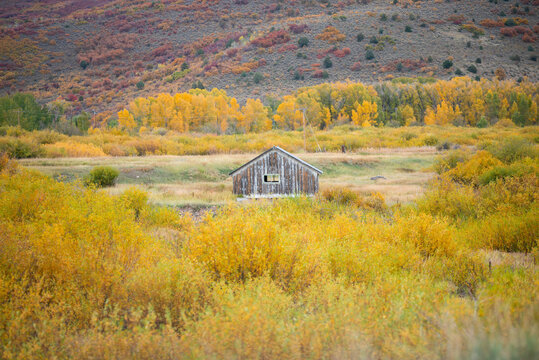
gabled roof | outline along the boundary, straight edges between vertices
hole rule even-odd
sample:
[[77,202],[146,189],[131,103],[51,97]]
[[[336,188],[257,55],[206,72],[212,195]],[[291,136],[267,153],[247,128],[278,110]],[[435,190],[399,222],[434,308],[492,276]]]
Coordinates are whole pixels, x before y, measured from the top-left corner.
[[273,146],[273,147],[265,151],[248,162],[233,171],[229,174],[230,176],[252,163],[271,151],[275,150],[278,151],[304,165],[321,174],[323,173],[321,170],[295,156],[281,148],[277,146]]

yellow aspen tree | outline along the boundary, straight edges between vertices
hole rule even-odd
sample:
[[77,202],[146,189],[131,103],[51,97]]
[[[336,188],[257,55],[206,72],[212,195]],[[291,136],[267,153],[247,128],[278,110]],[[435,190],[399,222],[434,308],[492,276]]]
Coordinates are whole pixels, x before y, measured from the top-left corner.
[[118,112],[118,122],[120,126],[129,130],[131,130],[135,128],[136,127],[136,123],[133,116],[127,109],[123,109],[122,111]]
[[513,102],[509,111],[509,114],[511,118],[515,113],[517,113],[519,111],[518,106],[516,102]]
[[409,126],[412,123],[416,121],[416,117],[415,119],[413,108],[409,105],[406,105],[402,107],[401,111],[402,117],[403,117],[405,126]]
[[169,123],[169,128],[176,131],[180,132],[184,132],[185,127],[184,124],[184,120],[183,115],[179,112],[175,111]]
[[271,120],[268,118],[266,109],[262,103],[259,99],[247,99],[246,104],[242,109],[242,115],[245,119],[243,123],[242,130],[245,132],[252,131],[257,132],[261,132],[266,131],[271,129]]
[[357,125],[361,125],[363,127],[367,127],[373,125],[374,121],[378,116],[377,109],[377,104],[373,102],[373,103],[364,100],[362,104],[357,104],[356,110],[352,111],[352,122]]
[[529,112],[529,115],[528,122],[532,124],[536,124],[537,121],[538,109],[537,103],[534,101],[532,101]]
[[424,118],[424,121],[425,125],[432,125],[436,124],[436,116],[432,108],[430,107],[429,106],[426,110]]
[[506,98],[503,98],[500,105],[498,113],[498,118],[501,119],[507,118],[509,114],[509,104]]

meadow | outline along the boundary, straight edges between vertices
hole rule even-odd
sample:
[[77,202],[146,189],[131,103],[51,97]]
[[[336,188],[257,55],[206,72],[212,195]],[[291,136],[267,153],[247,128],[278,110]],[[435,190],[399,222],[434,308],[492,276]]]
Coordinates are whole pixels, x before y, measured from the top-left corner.
[[[224,204],[196,217],[168,205],[160,187],[174,182],[222,185],[228,172],[252,154],[181,157],[127,157],[11,160],[4,155],[0,164],[0,355],[7,359],[46,358],[209,359],[213,358],[406,359],[489,359],[536,358],[539,354],[539,300],[538,147],[534,133],[523,136],[507,136],[494,142],[435,153],[435,149],[395,149],[349,154],[299,154],[325,170],[327,178],[320,195],[267,202],[239,203],[222,199]],[[426,177],[418,194],[391,199],[392,189],[384,192],[362,187],[368,176],[385,170],[389,178],[419,174]],[[76,177],[95,165],[104,163],[121,169],[120,184],[111,190],[84,186]],[[189,197],[170,198],[171,204],[189,203]],[[206,203],[220,203],[219,195],[211,195]],[[152,175],[141,181],[147,168]]]
[[[107,190],[115,195],[135,184],[148,193],[150,202],[166,206],[190,206],[195,208],[222,205],[235,200],[232,190],[232,182],[227,174],[259,154],[247,154],[180,156],[109,157],[85,158],[23,159],[19,163],[30,169],[34,169],[61,181],[82,180],[95,166],[112,166],[120,171],[116,186]],[[431,167],[438,152],[433,148],[410,148],[406,149],[390,149],[382,153],[371,151],[365,151],[361,153],[304,153],[301,157],[324,171],[320,181],[322,189],[338,186],[344,186],[356,191],[364,192],[375,191],[382,193],[390,203],[408,201],[418,196],[434,174]],[[382,175],[385,179],[371,180],[371,177]]]
[[444,150],[457,146],[467,146],[484,147],[497,143],[508,137],[515,136],[521,137],[533,142],[539,134],[536,126],[517,127],[511,122],[500,121],[494,126],[484,128],[453,126],[449,125],[441,126],[436,125],[403,127],[362,127],[351,125],[340,125],[327,130],[306,129],[305,143],[302,129],[294,131],[272,130],[260,133],[234,134],[223,135],[194,133],[184,134],[162,128],[141,134],[134,134],[115,128],[94,129],[88,136],[68,136],[53,130],[40,130],[28,131],[12,126],[0,127],[0,152],[6,152],[10,158],[49,158],[146,156],[151,155],[197,155],[254,153],[261,152],[273,146],[279,146],[293,153],[312,152],[340,152],[344,145],[346,152],[363,152],[383,148],[399,148],[434,147]]

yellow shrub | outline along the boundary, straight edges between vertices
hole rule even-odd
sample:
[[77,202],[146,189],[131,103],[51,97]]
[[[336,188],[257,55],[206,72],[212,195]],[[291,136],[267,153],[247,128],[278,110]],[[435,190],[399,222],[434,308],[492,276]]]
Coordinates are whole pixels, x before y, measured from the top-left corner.
[[477,153],[465,162],[459,164],[454,168],[447,172],[446,175],[454,181],[455,181],[467,184],[477,184],[480,176],[494,167],[502,165],[501,161],[497,159],[490,153],[486,151],[478,151]]
[[457,249],[454,239],[454,230],[447,222],[440,218],[436,218],[431,215],[421,213],[416,215],[410,215],[406,217],[400,216],[396,216],[395,234],[400,241],[405,241],[414,245],[422,256],[426,257],[435,256],[453,256]]
[[53,144],[45,144],[44,146],[47,157],[97,157],[106,156],[102,149],[92,144],[79,143],[71,142],[57,142]]
[[539,207],[536,205],[529,211],[522,213],[509,213],[506,211],[493,214],[469,224],[465,235],[468,242],[477,248],[484,248],[512,252],[522,252],[529,253],[535,248],[539,248],[539,221]]

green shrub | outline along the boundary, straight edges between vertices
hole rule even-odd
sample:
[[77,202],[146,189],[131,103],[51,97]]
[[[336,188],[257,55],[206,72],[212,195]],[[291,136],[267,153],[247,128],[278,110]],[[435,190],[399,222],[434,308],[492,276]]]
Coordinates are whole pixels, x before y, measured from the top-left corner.
[[510,60],[518,62],[520,62],[521,59],[519,55],[511,55],[510,58]]
[[508,18],[505,22],[504,25],[510,27],[515,26],[517,25],[516,21],[512,18]]
[[408,25],[406,26],[404,31],[409,33],[413,31],[412,30],[411,26]]
[[258,72],[254,74],[253,80],[255,84],[259,84],[263,79],[264,78],[262,74]]
[[449,60],[445,60],[442,65],[444,69],[448,69],[452,67],[453,66],[453,62],[452,61],[448,59]]
[[437,145],[439,140],[438,139],[437,137],[430,135],[432,136],[427,136],[424,140],[424,144],[427,146],[433,146]]
[[488,127],[489,124],[486,118],[487,117],[482,116],[480,120],[477,124],[477,127],[480,128],[484,128]]
[[326,56],[326,57],[323,62],[324,69],[325,68],[330,68],[334,65],[333,64],[330,58],[328,57],[330,56]]
[[119,175],[119,171],[117,169],[107,166],[99,166],[92,169],[85,180],[86,185],[93,185],[97,187],[106,187],[115,185],[116,180]]
[[368,60],[370,60],[374,59],[374,54],[372,50],[367,50],[365,54],[365,58]]
[[514,176],[516,173],[516,169],[502,166],[497,166],[483,174],[479,178],[479,185],[486,185],[491,182],[501,179]]
[[144,83],[142,80],[136,83],[136,85],[137,89],[141,90],[143,89],[145,84]]
[[364,40],[364,35],[361,33],[357,35],[356,38],[357,42],[360,42]]
[[205,89],[205,87],[201,81],[202,80],[198,80],[192,84],[192,89]]
[[500,144],[495,144],[491,145],[486,149],[489,151],[496,157],[505,163],[511,163],[523,158],[528,157],[532,158],[537,158],[539,154],[538,155],[537,145],[535,145],[528,140],[523,138],[515,137],[511,137],[506,139]]
[[433,165],[434,169],[438,174],[442,174],[442,173],[454,168],[459,164],[465,162],[469,158],[469,154],[465,152],[460,150],[450,152],[446,155],[437,159]]
[[470,72],[475,74],[476,72],[477,74],[477,69],[475,65],[471,64],[473,65],[468,66],[467,70]]
[[305,47],[309,45],[309,39],[306,37],[301,37],[298,41],[299,48],[300,47]]
[[35,143],[24,141],[17,139],[11,139],[0,139],[0,153],[5,153],[11,158],[21,159],[26,158],[34,158],[39,157],[43,155],[43,150],[40,145]]

